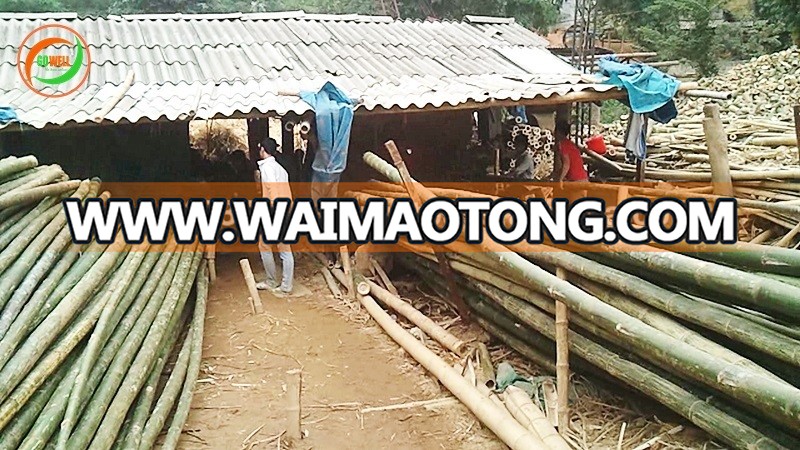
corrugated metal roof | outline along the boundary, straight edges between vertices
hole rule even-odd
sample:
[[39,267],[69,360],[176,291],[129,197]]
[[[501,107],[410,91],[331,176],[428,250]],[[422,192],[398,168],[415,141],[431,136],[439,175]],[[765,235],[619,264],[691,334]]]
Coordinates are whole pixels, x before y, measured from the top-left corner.
[[[183,14],[116,16],[105,18],[81,18],[73,14],[0,14],[0,35],[5,36],[0,46],[0,105],[14,106],[23,122],[35,127],[89,122],[124,93],[103,120],[133,122],[143,120],[207,118],[254,113],[303,113],[310,108],[297,98],[279,93],[317,89],[328,80],[362,101],[360,108],[417,108],[498,100],[519,100],[585,90],[606,91],[608,86],[583,83],[579,72],[545,49],[546,40],[509,19],[467,16],[463,22],[394,21],[390,17],[347,15],[312,15],[301,11],[282,13],[187,15]],[[52,22],[74,28],[86,39],[92,58],[88,82],[75,93],[63,98],[45,98],[27,89],[16,70],[18,46],[32,29]],[[133,71],[135,82],[124,91],[124,80]],[[61,93],[74,86],[60,86]]]

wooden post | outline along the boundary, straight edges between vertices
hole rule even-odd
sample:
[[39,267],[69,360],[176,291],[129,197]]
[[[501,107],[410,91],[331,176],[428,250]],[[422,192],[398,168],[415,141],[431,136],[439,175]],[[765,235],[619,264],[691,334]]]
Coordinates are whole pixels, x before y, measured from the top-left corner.
[[704,105],[705,118],[703,124],[711,169],[712,184],[714,194],[724,196],[732,197],[734,194],[728,158],[728,144],[727,137],[720,116],[719,105],[712,103]]
[[[568,321],[568,309],[566,304],[560,301],[555,301],[556,312],[555,316],[556,338],[556,348],[557,352],[556,365],[557,387],[558,397],[558,429],[560,434],[565,435],[569,426],[569,403],[568,399],[570,383],[569,362]],[[566,280],[567,276],[566,271],[561,268],[557,268],[557,276],[562,279]]]
[[347,246],[340,246],[340,254],[342,262],[342,266],[346,279],[347,283],[348,295],[352,300],[356,300],[355,288],[353,279],[353,275],[349,253]]
[[794,105],[794,122],[796,135],[797,139],[798,153],[798,158],[800,158],[800,105]]
[[259,293],[257,289],[255,280],[248,258],[244,258],[240,260],[240,266],[249,292],[251,297],[251,307],[254,314],[261,314],[263,311],[263,307]]
[[286,437],[290,444],[298,443],[302,439],[301,422],[301,400],[302,378],[302,373],[300,369],[293,369],[286,372],[287,402],[286,411],[287,415],[286,432]]

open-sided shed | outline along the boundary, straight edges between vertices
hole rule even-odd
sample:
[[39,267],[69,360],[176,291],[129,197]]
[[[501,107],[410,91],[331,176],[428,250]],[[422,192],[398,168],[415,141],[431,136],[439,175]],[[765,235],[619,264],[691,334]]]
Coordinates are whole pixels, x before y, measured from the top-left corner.
[[[98,168],[120,167],[122,171],[100,171],[120,179],[170,179],[180,173],[188,157],[187,122],[194,119],[247,118],[309,114],[311,108],[295,94],[318,89],[329,80],[358,101],[351,148],[358,153],[386,138],[407,139],[412,146],[451,148],[469,138],[471,112],[483,108],[514,105],[551,106],[620,96],[620,91],[607,85],[588,82],[584,76],[545,48],[546,40],[508,18],[467,17],[460,22],[394,20],[385,16],[323,15],[289,12],[281,13],[193,15],[169,14],[81,18],[74,14],[0,14],[0,34],[6,37],[0,47],[0,105],[14,107],[20,121],[4,125],[2,142],[7,153],[24,144],[27,151],[41,152],[45,161],[70,154],[75,164],[67,169],[78,176]],[[30,31],[50,23],[69,26],[85,38],[91,59],[87,81],[72,94],[58,98],[45,97],[27,87],[18,72],[19,46]],[[71,90],[77,80],[45,89],[46,93]],[[125,173],[124,167],[137,165],[135,172]],[[409,120],[410,113],[426,113]]]

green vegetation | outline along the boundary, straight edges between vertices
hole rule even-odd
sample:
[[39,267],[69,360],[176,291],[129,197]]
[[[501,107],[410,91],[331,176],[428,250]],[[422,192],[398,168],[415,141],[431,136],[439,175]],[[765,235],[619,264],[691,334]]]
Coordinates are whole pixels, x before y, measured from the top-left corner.
[[167,13],[172,12],[195,13],[226,12],[259,12],[289,10],[300,10],[317,13],[349,13],[398,15],[403,18],[423,19],[429,17],[443,19],[460,20],[467,14],[515,17],[521,24],[542,30],[556,21],[562,0],[410,0],[406,1],[390,0],[115,0],[111,1],[95,0],[0,0],[0,11],[23,12],[74,11],[82,15],[97,15],[135,13]]
[[721,14],[729,6],[723,0],[598,0],[610,25],[621,31],[623,35],[644,47],[658,52],[663,59],[681,59],[689,62],[698,69],[701,75],[711,75],[716,72],[719,61],[723,59],[744,59],[781,50],[790,45],[789,32],[794,32],[796,40],[800,35],[800,3],[796,0],[755,0],[755,11],[743,13],[738,9],[739,18]]

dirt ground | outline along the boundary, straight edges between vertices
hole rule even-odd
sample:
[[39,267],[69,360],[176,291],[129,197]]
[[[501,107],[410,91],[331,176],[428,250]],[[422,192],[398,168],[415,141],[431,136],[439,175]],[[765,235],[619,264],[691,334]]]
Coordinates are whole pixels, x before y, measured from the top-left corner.
[[[357,305],[333,298],[319,273],[316,260],[309,254],[296,254],[296,282],[308,288],[310,295],[287,299],[261,293],[265,314],[253,316],[237,260],[245,255],[220,254],[217,261],[218,278],[210,293],[200,380],[180,446],[185,449],[281,449],[281,434],[285,429],[285,371],[300,367],[303,373],[303,428],[307,435],[296,448],[317,449],[499,449],[506,448],[459,403],[391,340]],[[719,449],[707,436],[656,404],[641,401],[641,395],[618,387],[599,387],[581,377],[574,377],[571,395],[571,430],[568,439],[575,449]],[[476,325],[463,324],[454,312],[414,279],[399,277],[395,282],[406,300],[464,340],[488,339]],[[519,372],[533,377],[544,374],[505,346],[491,343],[493,361],[510,361]],[[363,408],[387,406],[448,397],[443,405],[362,413]],[[249,255],[258,281],[262,277],[261,264],[255,255]],[[432,342],[429,347],[455,362]]]
[[[246,289],[237,262],[240,255],[219,255],[218,278],[210,293],[200,381],[180,448],[244,449],[279,448],[277,436],[285,430],[285,379],[287,370],[300,367],[303,372],[303,428],[309,434],[297,448],[343,449],[350,448],[488,449],[503,448],[460,404],[450,401],[444,406],[361,413],[362,407],[390,405],[450,396],[419,367],[411,364],[405,354],[377,327],[349,320],[330,294],[309,255],[299,255],[296,281],[310,288],[312,295],[282,300],[262,292],[265,314],[256,316],[251,313]],[[255,271],[262,265],[252,254],[251,264]]]

